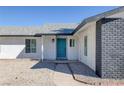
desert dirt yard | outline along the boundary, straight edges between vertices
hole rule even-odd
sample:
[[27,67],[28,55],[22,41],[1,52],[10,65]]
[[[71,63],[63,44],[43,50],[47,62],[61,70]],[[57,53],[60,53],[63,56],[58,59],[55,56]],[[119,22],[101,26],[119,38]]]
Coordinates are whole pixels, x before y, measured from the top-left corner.
[[68,85],[72,86],[79,85],[88,85],[74,80],[71,72],[69,69],[67,64],[59,64],[52,62],[41,62],[37,60],[26,60],[20,59],[22,60],[0,60],[0,85],[3,86],[53,86],[60,85],[64,86]]
[[100,86],[98,85],[107,86],[120,85],[124,85],[124,79],[120,80],[110,79],[102,79],[97,76],[94,71],[84,64],[80,62],[76,61],[77,62],[68,62],[62,63],[58,61],[57,62],[53,61],[46,61],[42,62],[38,60],[20,59],[16,60],[0,60],[0,86],[82,86],[93,85]]

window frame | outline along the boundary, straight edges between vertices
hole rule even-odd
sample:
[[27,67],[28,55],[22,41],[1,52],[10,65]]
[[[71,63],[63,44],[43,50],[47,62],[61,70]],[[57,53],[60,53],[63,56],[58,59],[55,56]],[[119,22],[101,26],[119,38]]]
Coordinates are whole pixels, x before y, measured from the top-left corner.
[[88,36],[84,36],[84,56],[88,56]]
[[36,53],[37,49],[36,51],[36,39],[25,39],[25,53]]
[[69,43],[70,45],[70,47],[75,47],[75,39],[70,39]]

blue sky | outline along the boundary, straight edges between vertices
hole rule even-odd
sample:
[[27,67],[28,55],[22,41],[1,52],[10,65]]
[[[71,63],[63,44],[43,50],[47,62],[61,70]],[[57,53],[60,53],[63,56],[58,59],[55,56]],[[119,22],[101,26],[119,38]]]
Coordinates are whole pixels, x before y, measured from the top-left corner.
[[48,23],[80,23],[83,19],[88,17],[91,16],[107,11],[118,7],[116,6],[94,6],[83,6],[79,7],[73,6],[69,7],[61,6],[57,7],[59,6],[53,7],[48,6],[50,7],[44,6],[29,6],[26,7],[22,6],[15,6],[11,7],[13,6],[8,7],[6,6],[2,7],[1,5],[0,10],[0,25],[5,25],[9,26],[18,25],[25,26],[36,25],[40,25]]

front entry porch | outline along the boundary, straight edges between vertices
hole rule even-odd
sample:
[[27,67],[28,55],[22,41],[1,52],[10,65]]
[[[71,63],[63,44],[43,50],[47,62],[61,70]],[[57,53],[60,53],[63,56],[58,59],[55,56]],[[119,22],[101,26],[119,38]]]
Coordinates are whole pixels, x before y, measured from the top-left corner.
[[42,61],[47,60],[56,60],[60,62],[62,60],[64,60],[64,62],[67,60],[78,60],[78,52],[77,45],[76,43],[73,45],[76,45],[72,47],[71,45],[70,47],[70,39],[73,39],[71,38],[75,39],[76,42],[77,39],[76,37],[68,36],[63,36],[59,35],[61,36],[57,35],[58,36],[52,35],[42,35],[41,38],[41,43],[42,41],[40,48],[41,48],[41,52],[40,56],[41,55],[40,59],[42,59]]

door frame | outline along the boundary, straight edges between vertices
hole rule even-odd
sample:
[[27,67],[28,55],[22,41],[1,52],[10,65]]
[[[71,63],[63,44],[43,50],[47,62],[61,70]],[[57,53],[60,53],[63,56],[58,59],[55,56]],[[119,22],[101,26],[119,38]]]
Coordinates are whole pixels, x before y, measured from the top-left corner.
[[[63,37],[60,37],[56,38],[56,60],[67,60],[67,38]],[[65,39],[66,47],[66,52],[65,50],[66,54],[65,57],[61,58],[58,58],[57,55],[57,39]]]

